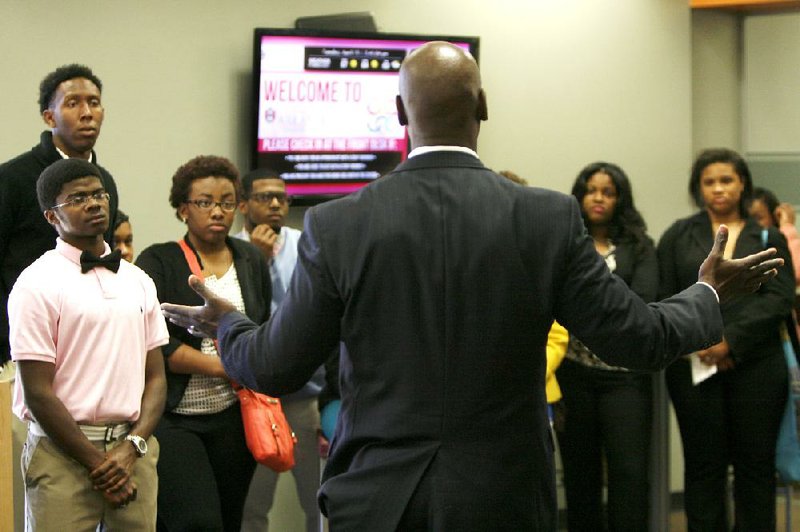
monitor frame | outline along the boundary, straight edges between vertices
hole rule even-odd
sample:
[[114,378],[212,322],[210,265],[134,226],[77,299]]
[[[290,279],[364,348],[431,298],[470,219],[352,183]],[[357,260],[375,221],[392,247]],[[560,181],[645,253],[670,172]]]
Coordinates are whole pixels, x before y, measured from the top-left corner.
[[[253,38],[252,95],[250,101],[250,118],[249,139],[250,169],[259,169],[259,127],[261,68],[262,59],[261,54],[261,45],[264,37],[294,37],[354,39],[375,40],[378,47],[381,41],[405,41],[416,42],[445,41],[467,45],[472,55],[478,62],[480,38],[476,36],[462,36],[404,33],[392,33],[357,31],[346,31],[313,29],[267,28],[262,27],[254,29]],[[312,205],[347,195],[349,193],[338,193],[336,194],[292,194],[293,205]],[[359,184],[354,186],[353,192],[369,184],[370,182],[350,181]],[[402,160],[406,160],[407,152],[402,155]]]

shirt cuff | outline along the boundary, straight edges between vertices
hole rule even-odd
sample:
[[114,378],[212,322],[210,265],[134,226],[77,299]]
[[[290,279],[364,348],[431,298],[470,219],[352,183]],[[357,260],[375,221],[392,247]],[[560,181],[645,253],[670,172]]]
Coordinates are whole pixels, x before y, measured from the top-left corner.
[[719,303],[720,300],[717,292],[715,288],[708,283],[701,281],[697,281],[696,285],[697,284],[703,285],[709,288],[714,294],[718,303]]

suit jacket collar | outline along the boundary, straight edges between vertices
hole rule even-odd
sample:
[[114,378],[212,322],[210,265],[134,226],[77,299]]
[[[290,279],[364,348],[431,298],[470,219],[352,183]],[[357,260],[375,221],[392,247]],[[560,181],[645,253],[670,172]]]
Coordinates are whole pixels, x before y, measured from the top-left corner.
[[[702,210],[688,218],[691,225],[690,233],[693,240],[694,244],[705,250],[710,250],[713,246],[715,234],[712,231],[712,226],[710,218],[706,210]],[[743,256],[747,253],[752,253],[749,246],[744,242],[753,238],[757,238],[760,242],[762,228],[751,218],[748,217],[744,219],[744,224],[737,240],[733,258],[739,258]]]
[[713,246],[714,236],[711,229],[711,223],[709,215],[705,210],[701,210],[689,218],[691,226],[690,232],[693,244],[704,250],[710,250]]
[[479,157],[476,151],[465,146],[455,145],[428,145],[414,148],[408,153],[408,158],[412,158],[415,156],[436,151],[453,151],[465,153],[472,155],[475,157],[480,158]]
[[[249,261],[249,257],[243,254],[237,244],[229,234],[225,239],[226,246],[231,250],[232,257],[235,263],[238,260]],[[203,268],[202,259],[190,240],[188,232],[186,232],[183,239],[195,254],[201,268]]]
[[396,167],[393,173],[398,172],[427,168],[455,167],[466,168],[487,169],[478,158],[463,152],[453,151],[435,151],[418,155],[405,161]]
[[[252,246],[250,244],[238,239],[227,236],[225,240],[226,244],[231,251],[232,256],[235,269],[238,277],[246,312],[254,313],[259,308],[256,299],[262,297],[263,295],[247,288],[255,286],[255,281],[250,264],[250,256],[243,252],[242,246]],[[189,239],[188,232],[184,235],[184,239],[190,248],[195,254],[201,268],[203,267],[201,258]],[[269,307],[269,301],[267,301],[267,307]]]
[[[52,131],[46,130],[40,134],[40,144],[33,149],[35,155],[48,166],[53,163],[62,159],[62,158],[55,145],[53,139]],[[99,166],[96,153],[93,149],[90,162],[98,166]]]

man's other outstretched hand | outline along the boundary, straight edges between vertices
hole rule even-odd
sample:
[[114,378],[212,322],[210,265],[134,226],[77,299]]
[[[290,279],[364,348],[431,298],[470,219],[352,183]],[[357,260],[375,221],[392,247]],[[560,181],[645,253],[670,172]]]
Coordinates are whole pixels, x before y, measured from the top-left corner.
[[741,295],[754,292],[759,289],[762,284],[767,282],[777,275],[777,268],[783,266],[784,262],[782,258],[774,258],[777,252],[775,248],[770,248],[755,254],[739,259],[724,259],[723,255],[728,239],[728,228],[722,224],[717,232],[712,250],[701,265],[699,270],[698,281],[707,283],[715,288],[721,303]]
[[222,316],[230,312],[236,311],[235,306],[223,298],[216,295],[210,291],[199,277],[191,275],[188,281],[190,286],[205,302],[203,306],[188,306],[163,303],[161,307],[165,317],[178,326],[186,328],[192,335],[216,339],[218,325]]

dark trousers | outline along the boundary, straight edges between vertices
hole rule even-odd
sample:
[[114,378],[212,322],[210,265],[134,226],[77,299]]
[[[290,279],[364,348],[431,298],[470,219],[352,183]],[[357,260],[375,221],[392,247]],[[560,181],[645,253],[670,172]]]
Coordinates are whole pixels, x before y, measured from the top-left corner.
[[729,531],[725,503],[729,463],[733,465],[734,477],[735,529],[745,531],[774,531],[776,527],[775,504],[775,450],[780,421],[787,398],[787,370],[783,353],[743,363],[732,370],[719,373],[696,386],[692,386],[690,363],[682,358],[667,369],[666,380],[677,417],[682,438],[685,464],[684,479],[684,499],[689,531]]
[[171,532],[182,531],[216,531],[239,532],[245,498],[255,467],[255,462],[246,446],[239,402],[221,412],[208,415],[183,415],[165,412],[155,431],[161,445],[161,453],[157,468],[159,480],[158,501],[158,530]]
[[[556,373],[561,388],[564,422],[557,432],[563,468],[567,510],[567,523],[569,531],[644,531],[648,529],[649,505],[649,453],[651,436],[652,392],[652,375],[596,369],[565,359]],[[603,455],[606,459],[608,479],[607,528],[603,518]]]

